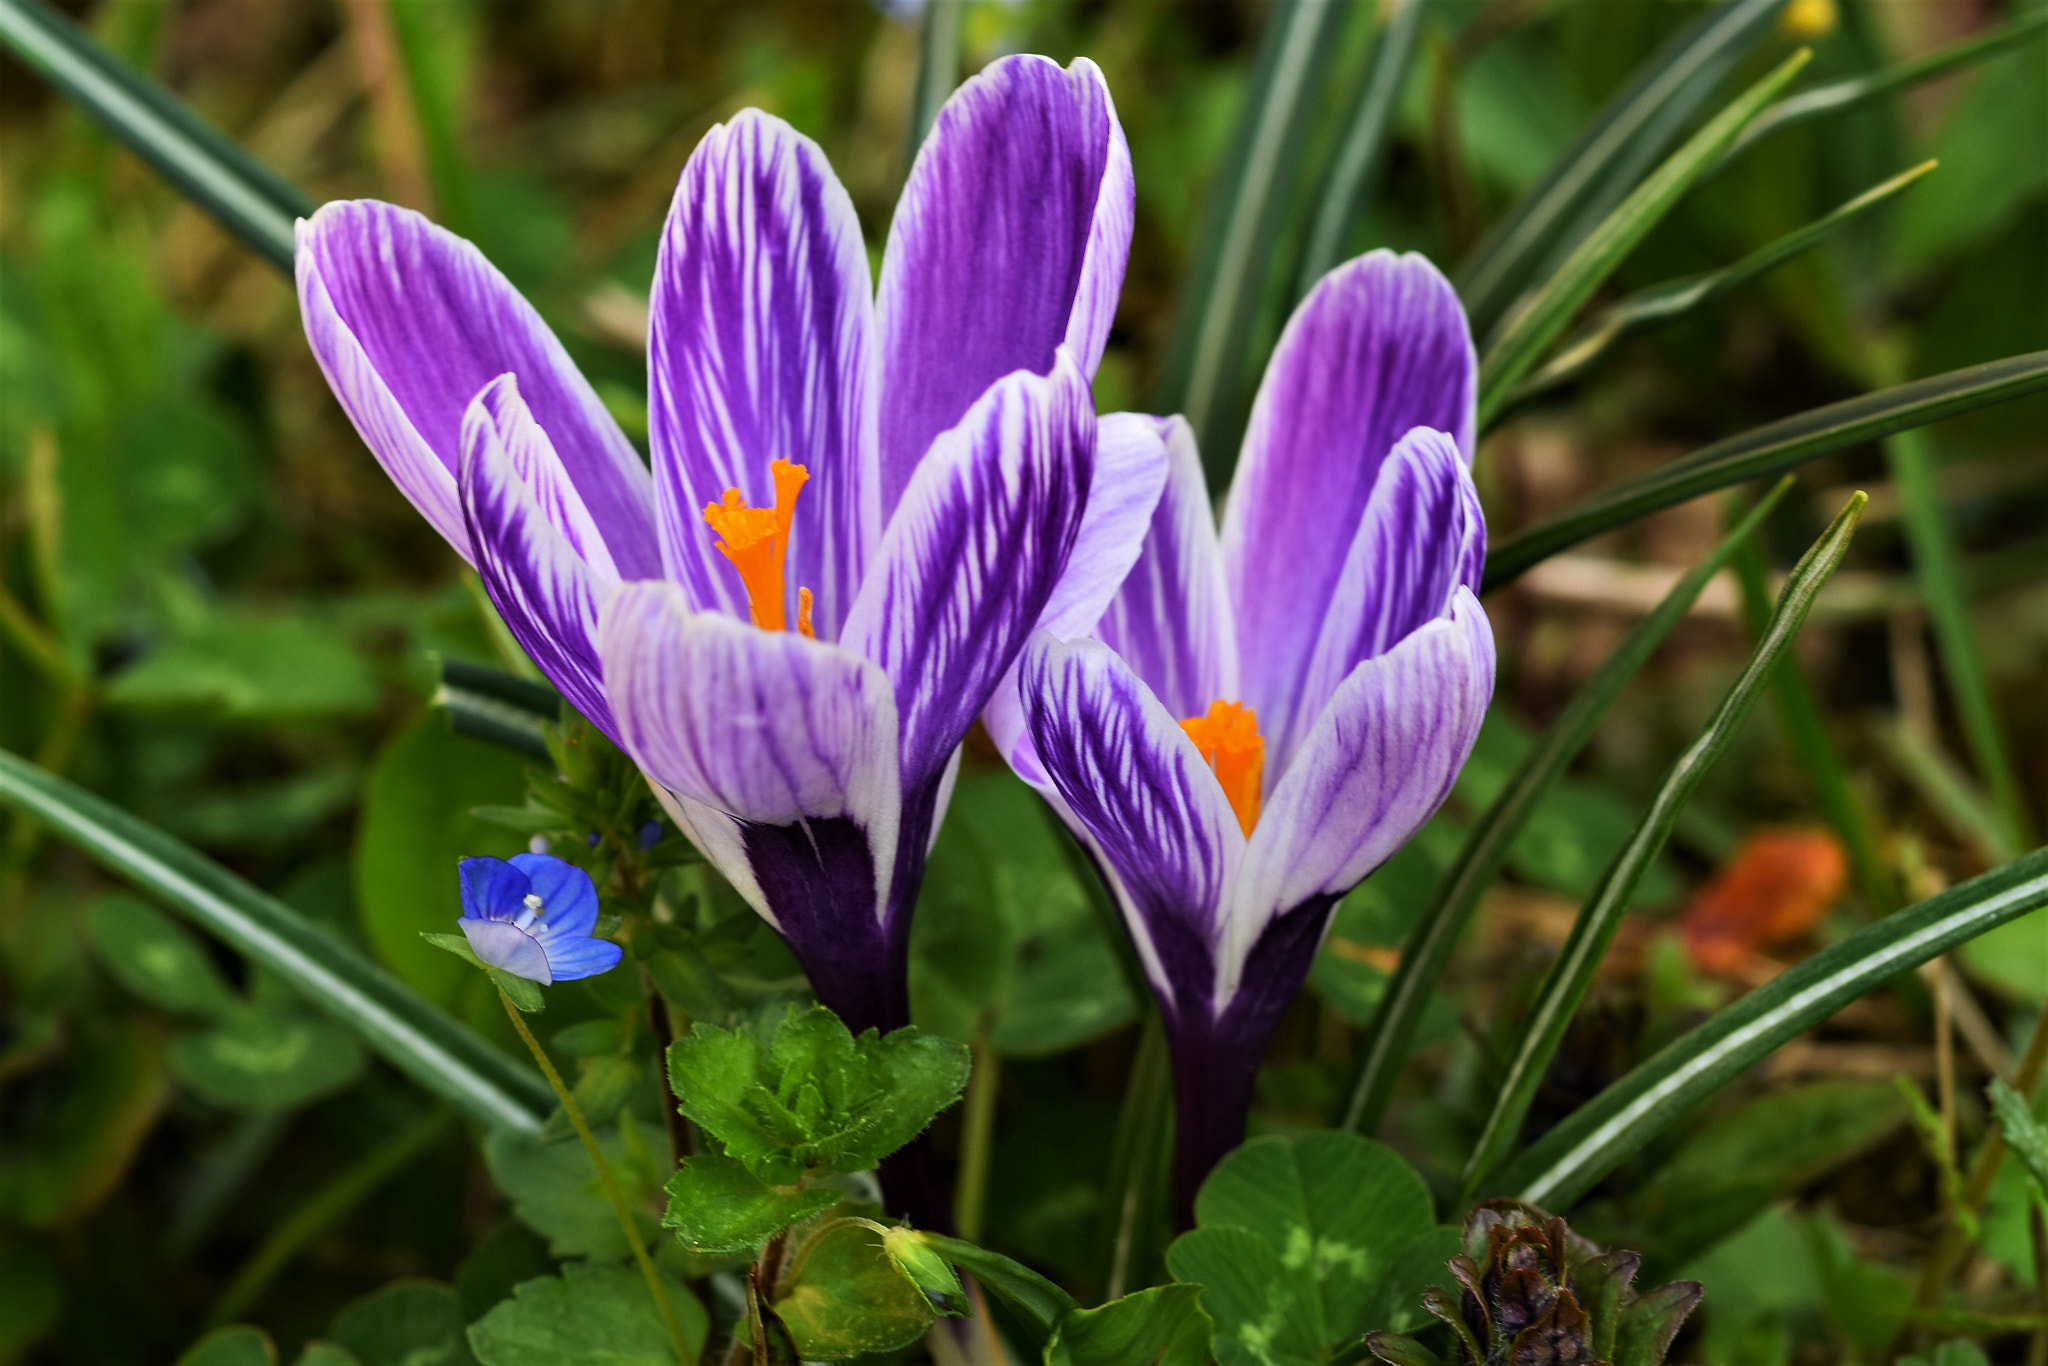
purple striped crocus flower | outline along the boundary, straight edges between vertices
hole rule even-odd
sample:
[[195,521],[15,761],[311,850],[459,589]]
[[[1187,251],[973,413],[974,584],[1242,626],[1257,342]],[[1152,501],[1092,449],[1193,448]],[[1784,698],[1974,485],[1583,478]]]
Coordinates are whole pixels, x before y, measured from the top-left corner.
[[750,110],[709,132],[684,168],[662,239],[650,308],[650,473],[536,312],[472,246],[409,212],[373,201],[329,204],[299,227],[298,281],[307,334],[335,393],[392,478],[477,571],[516,638],[574,706],[634,757],[681,828],[792,946],[822,998],[855,1030],[906,1025],[908,921],[964,736],[1056,593],[1103,600],[1134,557],[1165,476],[1165,447],[1144,419],[1096,419],[1090,394],[1124,272],[1134,212],[1129,154],[1099,69],[1025,56],[997,61],[951,97],[915,162],[892,226],[876,292],[852,202],[815,144],[775,118]]
[[1256,399],[1218,537],[1191,433],[1178,417],[1158,421],[1171,469],[1139,559],[1098,619],[1049,621],[1020,659],[1019,692],[994,699],[989,727],[1019,773],[1046,793],[1106,871],[1170,1031],[1178,1111],[1176,1185],[1184,1213],[1212,1165],[1241,1139],[1258,1062],[1280,1013],[1302,984],[1337,900],[1399,848],[1443,802],[1470,750],[1492,691],[1495,647],[1477,597],[1486,535],[1469,468],[1474,432],[1475,362],[1467,322],[1451,286],[1423,258],[1376,252],[1332,271],[1302,303],[1284,331]]

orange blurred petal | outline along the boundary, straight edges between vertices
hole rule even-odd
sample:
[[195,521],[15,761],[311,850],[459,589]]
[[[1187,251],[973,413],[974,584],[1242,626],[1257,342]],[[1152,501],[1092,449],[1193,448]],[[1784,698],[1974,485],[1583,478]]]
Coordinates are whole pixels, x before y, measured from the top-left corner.
[[1680,919],[1680,934],[1698,966],[1707,971],[1725,973],[1744,963],[1760,950],[1796,939],[1812,928],[1840,895],[1847,879],[1847,858],[1833,834],[1818,830],[1783,830],[1757,833],[1746,840],[1720,872],[1694,895]]

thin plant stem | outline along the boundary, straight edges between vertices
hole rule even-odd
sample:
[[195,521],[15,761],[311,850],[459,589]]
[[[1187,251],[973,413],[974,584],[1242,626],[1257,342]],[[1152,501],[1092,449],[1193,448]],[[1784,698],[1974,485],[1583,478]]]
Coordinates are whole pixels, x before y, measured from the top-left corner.
[[2044,1326],[2036,1329],[2030,1337],[2026,1366],[2048,1366],[2048,1226],[2044,1226],[2041,1197],[2038,1187],[2030,1180],[2028,1206],[2030,1242],[2034,1261],[2037,1299],[2044,1319]]
[[1948,976],[1940,970],[1946,960],[1937,960],[1933,994],[1935,1047],[1937,1071],[1937,1095],[1942,1128],[1942,1140],[1950,1161],[1954,1161],[1958,1149],[1953,1026],[1953,1003]]
[[680,1363],[689,1363],[693,1358],[685,1335],[627,1203],[585,1117],[552,1062],[531,1031],[522,1014],[500,986],[498,994],[509,1018],[546,1078],[592,1160],[659,1313],[669,1333]]
[[1163,1024],[1155,1008],[1146,1011],[1112,1150],[1106,1227],[1109,1255],[1104,1300],[1116,1300],[1137,1284],[1156,1252],[1157,1228],[1162,1220],[1163,1172],[1171,1150],[1173,1084],[1169,1051]]
[[352,1166],[312,1196],[276,1227],[244,1264],[214,1306],[208,1320],[214,1327],[234,1320],[258,1300],[274,1279],[303,1249],[411,1163],[417,1155],[448,1128],[453,1112],[439,1107]]
[[961,1163],[954,1200],[954,1217],[959,1237],[971,1242],[979,1242],[984,1217],[996,1103],[1000,1078],[1000,1059],[989,1043],[986,1017],[978,1024],[972,1044],[972,1071],[964,1100]]

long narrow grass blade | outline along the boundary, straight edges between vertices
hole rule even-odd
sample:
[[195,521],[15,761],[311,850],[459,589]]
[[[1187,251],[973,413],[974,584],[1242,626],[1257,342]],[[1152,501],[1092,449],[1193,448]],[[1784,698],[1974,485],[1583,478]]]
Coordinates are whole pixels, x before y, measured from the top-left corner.
[[1939,815],[1954,835],[1993,867],[2011,860],[2021,851],[2009,838],[2004,822],[1955,761],[1932,740],[1902,723],[1879,729],[1879,739],[1887,753],[1922,799]]
[[1887,461],[1900,494],[1902,523],[1912,555],[1914,575],[1932,626],[1938,655],[1969,750],[1988,792],[2006,844],[2015,849],[2031,845],[2031,822],[2004,742],[1974,624],[1960,562],[1961,558],[1939,488],[1933,452],[1925,431],[1903,431],[1884,442]]
[[[1782,719],[1793,745],[1814,784],[1817,799],[1843,843],[1858,884],[1871,910],[1880,917],[1899,908],[1897,887],[1879,854],[1875,834],[1828,729],[1819,703],[1796,652],[1783,659],[1773,684]],[[1734,561],[1750,631],[1760,638],[1768,627],[1771,609],[1767,567],[1760,544],[1752,540],[1738,551]]]
[[1518,1033],[1520,1044],[1505,1072],[1496,1102],[1482,1129],[1465,1171],[1466,1194],[1470,1195],[1509,1151],[1561,1040],[1586,993],[1642,877],[1663,848],[1683,804],[1732,741],[1803,624],[1816,594],[1846,553],[1868,497],[1858,492],[1793,570],[1753,654],[1708,725],[1675,762],[1642,818],[1579,914]]
[[1194,264],[1185,282],[1156,411],[1183,413],[1193,428],[1212,483],[1222,483],[1235,455],[1224,443],[1241,397],[1249,340],[1273,262],[1273,247],[1288,207],[1309,122],[1319,103],[1328,60],[1348,7],[1319,0],[1280,0],[1271,12],[1265,37],[1247,88],[1230,151],[1205,217]]
[[1790,96],[1760,114],[1724,156],[1724,164],[1734,161],[1757,142],[1787,128],[1848,111],[1889,94],[1990,59],[2022,43],[2048,35],[2048,10],[2041,10],[1950,47],[1864,75],[1827,84]]
[[0,800],[29,814],[106,866],[286,980],[302,995],[360,1036],[371,1049],[478,1125],[537,1134],[553,1099],[541,1078],[417,995],[396,978],[353,948],[317,929],[292,910],[174,838],[80,787],[0,750]]
[[1732,102],[1659,166],[1580,243],[1548,279],[1523,297],[1503,320],[1481,358],[1478,408],[1482,428],[1496,418],[1506,399],[1598,287],[1703,174],[1715,164],[1740,131],[1764,109],[1810,59],[1810,52],[1801,48]]
[[964,0],[927,0],[922,18],[919,69],[913,99],[908,138],[906,167],[915,159],[938,112],[959,82],[961,58],[961,22]]
[[1784,472],[1833,451],[2048,388],[2048,351],[2039,351],[1945,373],[1804,412],[1718,442],[1646,474],[1620,482],[1502,542],[1489,551],[1482,589],[1486,593],[1514,580],[1536,564],[1595,535],[1708,492]]
[[1591,736],[1618,695],[1735,552],[1782,500],[1792,483],[1789,475],[1729,531],[1715,549],[1681,579],[1608,657],[1544,733],[1469,836],[1441,883],[1435,900],[1411,932],[1366,1035],[1360,1070],[1341,1118],[1342,1126],[1370,1135],[1376,1133],[1432,991],[1486,888],[1490,885],[1530,816]]
[[453,659],[441,659],[440,664],[441,682],[432,701],[447,712],[453,730],[544,761],[552,759],[545,738],[545,724],[561,720],[562,699],[551,687],[498,670]]
[[1303,297],[1316,282],[1340,261],[1381,159],[1393,116],[1417,43],[1425,0],[1393,0],[1374,45],[1366,78],[1361,85],[1341,145],[1327,177],[1303,251],[1296,278],[1294,297]]
[[1675,35],[1612,100],[1545,177],[1490,235],[1458,278],[1460,293],[1478,335],[1486,336],[1515,299],[1600,222],[1666,149],[1724,79],[1770,29],[1785,0],[1726,0]]
[[75,23],[40,0],[0,0],[0,41],[259,254],[289,273],[292,267],[295,219],[313,212],[314,202],[193,112],[166,89],[109,54]]
[[1596,367],[1625,341],[1674,321],[1807,250],[1891,199],[1933,170],[1938,163],[1930,159],[1875,186],[1813,222],[1784,235],[1726,267],[1642,290],[1603,310],[1565,342],[1542,368],[1519,385],[1502,407],[1503,414],[1536,395],[1572,381]]
[[1784,972],[1658,1052],[1586,1104],[1515,1159],[1490,1186],[1550,1208],[1565,1209],[1652,1137],[1751,1065],[1884,982],[1975,937],[2048,904],[2048,848],[1951,889],[1863,929]]

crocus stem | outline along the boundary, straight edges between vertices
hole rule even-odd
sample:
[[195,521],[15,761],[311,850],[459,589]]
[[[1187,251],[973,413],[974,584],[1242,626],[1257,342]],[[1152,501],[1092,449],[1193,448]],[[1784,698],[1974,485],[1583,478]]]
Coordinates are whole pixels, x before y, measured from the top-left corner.
[[986,1018],[978,1025],[972,1046],[973,1068],[965,1095],[960,1169],[955,1189],[954,1216],[959,1236],[971,1242],[980,1240],[1000,1071],[1000,1058],[989,1042]]
[[679,1363],[690,1363],[694,1358],[680,1323],[612,1171],[583,1114],[560,1075],[509,996],[500,988],[500,999],[515,1028],[548,1081],[593,1162],[609,1200],[672,1341]]

